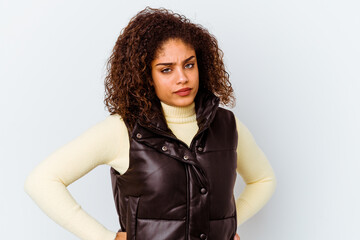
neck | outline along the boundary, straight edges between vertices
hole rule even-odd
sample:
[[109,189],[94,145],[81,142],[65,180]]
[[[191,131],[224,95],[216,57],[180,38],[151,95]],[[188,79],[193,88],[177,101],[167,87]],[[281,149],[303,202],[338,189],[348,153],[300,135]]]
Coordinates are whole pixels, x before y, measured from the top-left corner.
[[184,107],[172,106],[160,101],[166,121],[168,122],[177,123],[184,123],[189,122],[196,121],[195,105],[195,101],[189,105]]

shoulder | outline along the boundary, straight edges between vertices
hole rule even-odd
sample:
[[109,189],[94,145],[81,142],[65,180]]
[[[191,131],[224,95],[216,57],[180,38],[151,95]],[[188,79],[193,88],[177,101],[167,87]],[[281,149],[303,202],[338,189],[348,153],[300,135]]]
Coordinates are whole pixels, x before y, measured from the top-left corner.
[[103,119],[93,126],[91,131],[93,132],[91,139],[93,139],[94,143],[94,148],[99,148],[101,155],[106,155],[104,162],[106,164],[112,165],[115,160],[121,155],[128,150],[128,146],[129,138],[128,131],[123,119],[119,114],[107,115],[104,119]]
[[219,107],[217,111],[217,118],[221,119],[228,124],[233,123],[236,128],[238,132],[240,132],[245,129],[246,131],[247,129],[247,128],[244,124],[234,113],[234,112],[228,109],[222,108],[224,107]]
[[122,142],[128,138],[127,128],[123,120],[120,115],[116,114],[112,114],[114,115],[109,115],[103,119],[99,121],[86,131],[87,135],[88,134],[98,139],[95,141],[99,141],[109,146],[114,144],[115,141],[117,143]]
[[217,111],[219,112],[217,113],[224,114],[234,115],[234,113],[230,110],[223,107],[221,107],[219,106]]
[[222,107],[218,107],[217,112],[215,118],[224,122],[230,123],[234,123],[235,125],[235,114],[230,110],[226,109]]
[[105,127],[115,129],[124,130],[122,129],[127,129],[124,121],[122,117],[118,114],[111,114],[113,115],[109,115],[99,123]]

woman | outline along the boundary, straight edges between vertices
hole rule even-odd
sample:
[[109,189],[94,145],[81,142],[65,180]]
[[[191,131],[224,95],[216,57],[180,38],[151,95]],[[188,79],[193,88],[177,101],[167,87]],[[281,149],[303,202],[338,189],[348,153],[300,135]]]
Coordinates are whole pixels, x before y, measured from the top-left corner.
[[[58,223],[82,239],[211,239],[241,239],[235,232],[238,226],[258,211],[269,199],[275,188],[275,177],[271,166],[246,127],[229,110],[219,107],[219,103],[229,105],[234,102],[233,91],[222,60],[222,53],[215,38],[203,27],[192,23],[183,16],[164,9],[153,9],[148,7],[136,15],[120,34],[108,63],[108,75],[105,82],[106,90],[105,103],[110,113],[107,118],[55,152],[41,163],[29,176],[25,185],[26,191],[43,210]],[[110,166],[114,198],[121,228],[117,233],[108,230],[81,209],[65,188],[99,164],[106,164]],[[235,200],[233,191],[237,171],[247,184],[241,196]]]

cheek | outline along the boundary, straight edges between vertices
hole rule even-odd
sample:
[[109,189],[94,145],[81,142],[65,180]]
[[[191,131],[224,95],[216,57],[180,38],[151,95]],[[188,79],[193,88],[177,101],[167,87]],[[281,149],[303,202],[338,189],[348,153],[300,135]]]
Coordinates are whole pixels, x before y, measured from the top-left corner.
[[166,95],[170,93],[171,91],[171,83],[170,85],[168,81],[161,81],[158,87],[161,92],[161,94]]
[[192,77],[194,82],[196,82],[196,85],[199,85],[199,75],[198,71],[194,71]]
[[153,74],[153,79],[155,91],[156,91],[157,95],[162,95],[166,94],[170,87],[167,80],[163,77],[156,74]]
[[196,67],[192,73],[194,78],[195,78],[199,79],[199,72],[197,64]]

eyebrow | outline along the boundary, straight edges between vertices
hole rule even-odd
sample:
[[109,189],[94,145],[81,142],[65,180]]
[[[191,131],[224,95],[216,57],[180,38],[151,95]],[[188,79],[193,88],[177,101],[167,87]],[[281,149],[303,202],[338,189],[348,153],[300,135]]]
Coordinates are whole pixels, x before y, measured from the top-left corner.
[[[169,65],[173,65],[176,63],[159,63],[154,66],[162,65],[171,66]],[[192,59],[193,58],[195,58],[195,56],[190,56],[190,57],[184,60],[183,63],[188,61]]]

